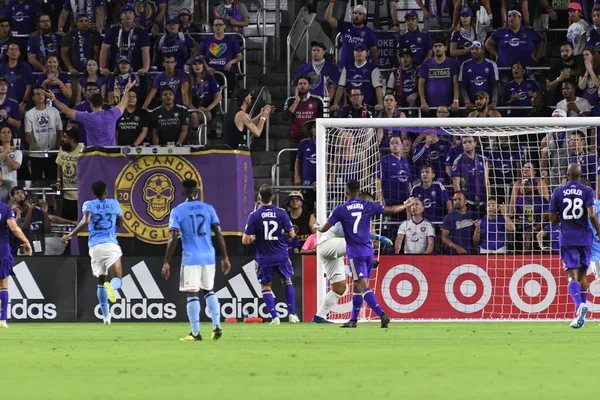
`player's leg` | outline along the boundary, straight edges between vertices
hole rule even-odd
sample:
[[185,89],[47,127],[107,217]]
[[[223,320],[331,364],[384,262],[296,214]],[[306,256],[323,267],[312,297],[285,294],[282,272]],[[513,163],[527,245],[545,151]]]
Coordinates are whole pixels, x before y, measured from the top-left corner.
[[284,289],[284,294],[285,296],[289,314],[288,317],[290,323],[298,323],[299,319],[296,314],[295,307],[295,292],[292,280],[293,268],[290,260],[289,259],[282,265],[278,266],[277,273],[281,276]]
[[271,325],[279,325],[280,321],[277,313],[275,307],[275,302],[271,286],[274,271],[273,267],[264,267],[256,264],[256,271],[258,280],[261,285],[261,292],[263,300],[272,318]]
[[96,277],[98,282],[97,289],[97,296],[103,317],[103,321],[105,325],[109,325],[111,322],[111,317],[109,309],[109,298],[105,283],[107,283],[107,275],[101,275]]
[[200,317],[201,307],[199,298],[201,282],[201,266],[197,265],[189,266],[184,266],[182,265],[180,269],[180,276],[179,291],[186,293],[187,301],[186,310],[191,329],[190,334],[180,339],[180,341],[197,341],[202,340],[200,333]]
[[[383,311],[376,298],[373,292],[368,285],[368,280],[370,279],[374,262],[373,256],[363,258],[364,262],[360,264],[358,271],[359,278],[356,282],[359,290],[368,306],[381,318],[381,328],[387,328],[390,320]],[[361,273],[365,275],[360,279]]]
[[211,337],[214,341],[220,339],[222,335],[222,329],[220,325],[220,307],[217,295],[213,292],[215,271],[215,264],[210,265],[203,265],[201,271],[201,288],[209,311],[211,315],[213,330]]
[[569,324],[573,328],[581,328],[582,324],[580,320],[580,315],[582,310],[581,291],[581,286],[579,282],[579,274],[578,270],[581,266],[580,259],[580,253],[576,246],[561,246],[561,258],[563,262],[568,282],[568,290],[575,306],[576,314],[575,319]]
[[361,266],[364,262],[362,258],[357,258],[353,259],[349,258],[348,260],[353,280],[352,310],[350,320],[340,326],[343,328],[356,328],[359,314],[364,299],[362,294],[362,290],[358,282],[363,278],[359,278],[360,274],[365,277],[365,272],[361,271]]
[[9,301],[8,286],[8,277],[0,279],[0,328],[8,328],[7,321],[8,305]]
[[587,302],[588,289],[587,274],[587,268],[590,263],[591,255],[591,246],[578,246],[580,257],[580,268],[577,269],[577,279],[580,286],[580,295],[581,305],[578,311],[578,322],[581,328],[583,327],[588,309]]
[[312,322],[317,323],[327,323],[331,322],[326,319],[328,314],[347,291],[346,278],[344,267],[343,258],[346,254],[346,244],[345,240],[340,240],[330,239],[320,245],[319,253],[317,262],[323,264],[326,277],[331,286],[315,316],[313,318]]

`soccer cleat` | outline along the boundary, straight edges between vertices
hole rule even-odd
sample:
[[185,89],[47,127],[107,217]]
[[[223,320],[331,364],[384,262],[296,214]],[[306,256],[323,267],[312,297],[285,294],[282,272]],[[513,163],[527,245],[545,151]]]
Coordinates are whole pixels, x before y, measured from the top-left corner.
[[373,267],[372,269],[374,270],[378,268],[380,264],[380,261],[378,260],[374,260]]
[[8,324],[7,323],[5,320],[0,320],[0,328],[8,328]]
[[357,321],[353,320],[350,320],[345,323],[339,326],[342,328],[356,328],[357,326]]
[[332,324],[334,323],[330,321],[325,318],[315,315],[312,320],[311,322],[314,323],[319,323]]
[[390,319],[384,312],[381,317],[381,328],[388,328],[388,325],[390,321]]
[[292,324],[296,324],[300,322],[300,321],[297,315],[293,314],[290,314],[289,317],[289,323]]
[[104,286],[107,292],[108,298],[111,303],[115,303],[116,301],[116,295],[112,287],[109,282],[104,282],[103,286]]
[[103,318],[103,323],[106,325],[110,325],[111,323],[111,318],[112,318],[110,314],[107,316],[109,317]]
[[277,316],[277,318],[273,318],[271,322],[270,321],[270,325],[280,325],[280,320]]
[[586,303],[581,303],[577,311],[576,318],[571,322],[570,327],[573,328],[578,329],[584,326],[585,321],[585,317],[587,313],[588,309],[588,307]]
[[182,338],[180,338],[180,341],[186,342],[195,341],[201,341],[202,339],[201,335],[200,334],[196,335],[193,335],[193,333],[190,333],[190,334]]
[[216,326],[215,328],[214,326],[213,332],[211,336],[211,339],[216,341],[217,340],[221,338],[222,334],[222,330],[220,326]]

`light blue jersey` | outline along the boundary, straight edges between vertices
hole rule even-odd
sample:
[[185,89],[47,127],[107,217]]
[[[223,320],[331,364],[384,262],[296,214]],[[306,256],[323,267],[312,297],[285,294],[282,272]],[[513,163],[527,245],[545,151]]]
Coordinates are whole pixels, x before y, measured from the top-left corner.
[[212,227],[221,224],[215,210],[211,205],[197,200],[185,202],[172,209],[169,222],[169,231],[180,231],[183,250],[182,266],[201,265],[212,265],[216,263],[215,251],[213,246],[211,237]]
[[91,248],[99,244],[110,243],[118,244],[116,233],[116,218],[122,216],[122,213],[119,202],[111,198],[106,198],[102,200],[97,199],[84,202],[82,209],[82,214],[90,213],[92,214],[90,222],[88,225],[89,234],[88,247]]
[[[591,256],[591,260],[592,262],[596,262],[600,261],[600,243],[595,241],[597,237],[595,233],[595,229],[590,222],[590,226],[592,227],[592,231],[594,232],[594,240],[592,243]],[[597,214],[600,215],[600,200],[596,199],[594,204],[595,208]]]

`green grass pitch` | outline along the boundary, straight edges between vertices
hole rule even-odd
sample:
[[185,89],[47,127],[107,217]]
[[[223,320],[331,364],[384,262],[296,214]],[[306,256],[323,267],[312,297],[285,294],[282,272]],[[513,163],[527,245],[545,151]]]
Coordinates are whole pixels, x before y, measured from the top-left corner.
[[596,385],[592,380],[586,384],[582,377],[595,369],[599,345],[600,327],[597,322],[588,321],[585,327],[578,331],[570,329],[567,322],[557,323],[393,323],[384,331],[375,323],[362,324],[356,329],[341,329],[336,325],[303,324],[274,326],[253,324],[225,324],[223,338],[217,342],[210,340],[210,325],[202,324],[203,342],[180,342],[179,338],[189,332],[189,325],[181,323],[114,323],[107,327],[99,323],[59,324],[11,323],[9,329],[0,329],[0,396],[4,399],[57,399],[106,400],[261,399],[303,400],[328,399],[486,399],[565,399],[584,394],[586,389],[580,386]]

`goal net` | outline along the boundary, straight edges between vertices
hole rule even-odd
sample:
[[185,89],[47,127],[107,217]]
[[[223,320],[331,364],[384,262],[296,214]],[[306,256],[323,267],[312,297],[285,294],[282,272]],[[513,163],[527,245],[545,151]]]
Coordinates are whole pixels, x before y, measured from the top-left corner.
[[[596,190],[598,171],[596,143],[596,126],[600,126],[600,118],[498,118],[478,119],[456,118],[440,120],[432,118],[412,119],[317,119],[317,221],[322,225],[335,207],[346,202],[345,183],[352,179],[360,181],[362,190],[373,194],[375,201],[388,206],[401,204],[410,197],[419,199],[410,209],[399,214],[385,215],[372,221],[372,232],[391,238],[395,245],[374,244],[374,256],[380,263],[368,282],[383,310],[394,320],[511,319],[572,319],[575,311],[568,293],[558,246],[558,225],[549,222],[549,203],[553,189],[566,182],[567,165],[574,162],[581,165],[582,181]],[[329,315],[329,319],[338,321],[350,319],[353,280],[347,270],[349,290]],[[595,297],[600,295],[600,283],[594,279],[590,268],[588,304],[593,316],[600,317],[600,297],[594,305]],[[330,286],[317,257],[317,307]],[[359,318],[363,321],[379,320],[364,302]]]

